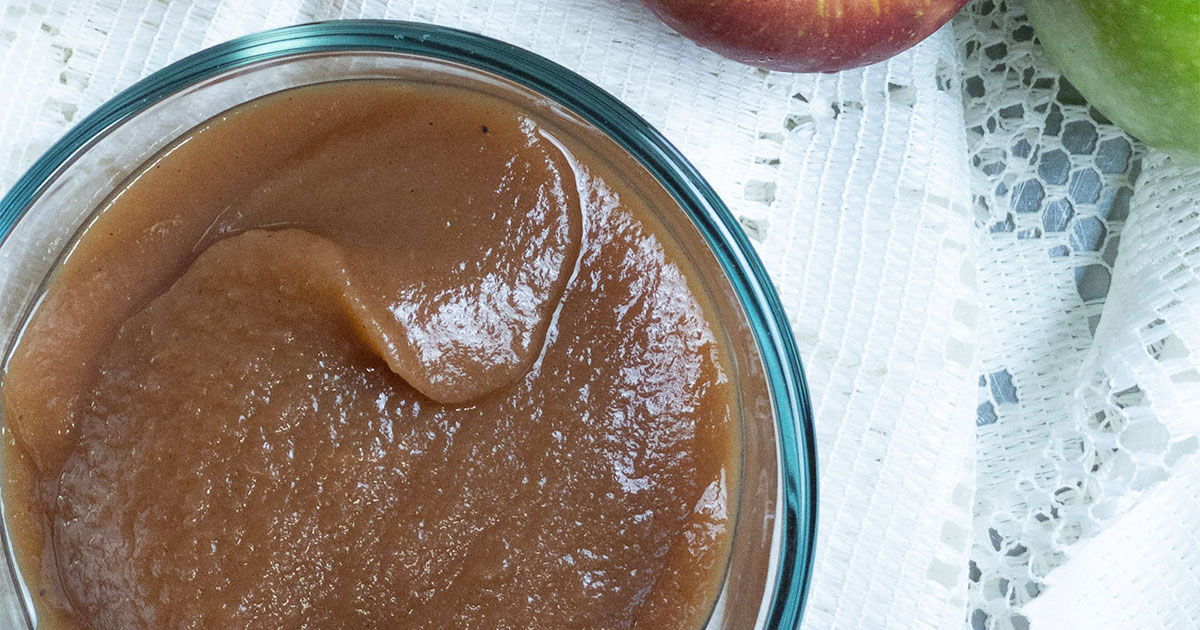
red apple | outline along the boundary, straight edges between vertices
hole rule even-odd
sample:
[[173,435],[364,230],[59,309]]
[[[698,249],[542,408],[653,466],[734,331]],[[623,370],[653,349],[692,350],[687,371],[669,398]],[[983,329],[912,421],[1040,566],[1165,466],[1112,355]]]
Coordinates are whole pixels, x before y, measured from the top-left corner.
[[923,40],[948,21],[965,4],[967,0],[642,0],[646,5],[672,27],[699,44],[738,61],[762,68],[795,72],[833,72],[878,62],[895,55]]

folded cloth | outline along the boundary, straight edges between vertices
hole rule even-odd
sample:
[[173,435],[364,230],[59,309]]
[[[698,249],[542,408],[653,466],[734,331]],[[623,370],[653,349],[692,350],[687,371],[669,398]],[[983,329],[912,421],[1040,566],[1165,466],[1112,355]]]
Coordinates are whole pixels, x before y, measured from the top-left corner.
[[1025,610],[1035,629],[1087,628],[1091,630],[1182,630],[1200,627],[1200,543],[1195,532],[1200,531],[1200,456],[1186,457],[1168,479],[1151,489],[1137,505],[1117,518],[1098,535],[1071,552],[1069,561],[1048,576],[1046,593],[1028,605]]
[[[1153,566],[1123,561],[1124,549],[1104,547],[1116,561],[1078,571],[1076,557],[1132,510],[1142,511],[1138,501],[1161,481],[1185,474],[1175,468],[1196,446],[1200,336],[1197,330],[1197,218],[1200,190],[1197,173],[1143,147],[1090,106],[1044,54],[1020,3],[976,0],[955,21],[977,218],[982,234],[978,265],[983,307],[980,331],[980,402],[977,415],[977,488],[966,627],[976,630],[1089,627],[1086,620],[1111,610],[1113,619],[1135,619],[1118,610],[1125,600],[1080,599],[1075,579],[1086,577],[1095,585],[1140,584]],[[1075,623],[1058,624],[1078,612]]]
[[1046,578],[1046,592],[1026,608],[1033,628],[1193,628],[1200,627],[1200,498],[1200,318],[1200,167],[1178,164],[1160,153],[1152,153],[1140,178],[1114,272],[1113,283],[1093,345],[1084,362],[1076,402],[1076,428],[1065,434],[1055,462],[1061,483],[1074,483],[1085,497],[1075,504],[1070,524],[1077,524],[1082,543],[1066,551],[1067,560]]

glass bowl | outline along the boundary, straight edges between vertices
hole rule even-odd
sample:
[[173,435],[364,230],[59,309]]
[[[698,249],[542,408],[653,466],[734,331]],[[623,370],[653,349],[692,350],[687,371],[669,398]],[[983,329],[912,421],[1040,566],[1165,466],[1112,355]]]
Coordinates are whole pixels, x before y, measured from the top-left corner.
[[[766,272],[731,214],[693,166],[650,125],[608,93],[574,73],[533,53],[475,34],[423,24],[366,20],[317,23],[283,28],[235,39],[178,61],[130,87],[83,120],[42,156],[0,201],[0,341],[7,359],[47,280],[104,200],[146,161],[186,131],[229,108],[261,96],[297,86],[355,78],[378,78],[484,85],[505,91],[511,98],[550,108],[596,142],[613,142],[646,169],[639,175],[669,193],[679,206],[654,210],[669,230],[698,233],[707,250],[683,252],[698,268],[711,270],[703,280],[731,342],[741,426],[741,482],[737,487],[731,551],[721,590],[705,627],[713,629],[792,628],[799,622],[810,577],[816,522],[816,459],[806,382],[790,328]],[[35,604],[23,582],[6,528],[2,530],[8,575],[0,575],[0,627],[36,628]]]

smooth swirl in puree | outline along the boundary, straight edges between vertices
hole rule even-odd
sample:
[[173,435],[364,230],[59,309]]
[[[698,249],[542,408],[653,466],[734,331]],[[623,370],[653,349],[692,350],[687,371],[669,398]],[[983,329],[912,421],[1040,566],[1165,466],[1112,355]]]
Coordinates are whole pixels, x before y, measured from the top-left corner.
[[712,606],[728,550],[730,485],[738,481],[732,394],[704,303],[688,284],[684,259],[606,161],[552,133],[502,99],[460,89],[358,80],[290,90],[229,111],[188,134],[143,169],[100,213],[56,275],[8,365],[2,394],[9,441],[5,480],[11,530],[45,628],[97,630],[251,628],[698,628]]

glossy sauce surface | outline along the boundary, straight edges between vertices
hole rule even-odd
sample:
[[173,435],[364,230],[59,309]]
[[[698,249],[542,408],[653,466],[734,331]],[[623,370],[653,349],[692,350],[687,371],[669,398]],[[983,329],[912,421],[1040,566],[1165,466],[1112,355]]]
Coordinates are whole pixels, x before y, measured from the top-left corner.
[[551,112],[529,112],[484,92],[381,81],[353,81],[294,89],[237,108],[192,131],[133,178],[88,227],[52,282],[8,364],[2,387],[6,435],[5,497],[21,566],[35,592],[44,627],[53,629],[276,628],[693,628],[702,624],[716,595],[728,552],[732,489],[738,480],[735,404],[718,328],[675,238],[655,219],[648,197],[626,186],[619,173],[640,166],[615,150],[605,153],[556,131]]

